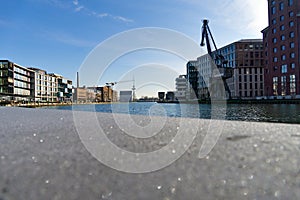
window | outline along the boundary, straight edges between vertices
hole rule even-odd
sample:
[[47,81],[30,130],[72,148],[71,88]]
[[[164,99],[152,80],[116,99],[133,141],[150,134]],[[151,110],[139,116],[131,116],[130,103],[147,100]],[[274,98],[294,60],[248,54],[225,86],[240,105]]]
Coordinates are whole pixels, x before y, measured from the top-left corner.
[[284,41],[285,39],[285,35],[281,35],[281,40]]
[[294,32],[291,32],[290,34],[290,38],[294,38],[295,35]]
[[271,5],[275,5],[276,2],[273,0],[271,3]]
[[277,33],[276,32],[276,28],[275,28],[272,30],[273,34]]
[[293,27],[294,26],[294,22],[292,21],[290,21],[289,24],[290,27]]
[[283,21],[284,19],[284,15],[281,15],[280,17],[280,21]]
[[295,63],[291,63],[291,68],[294,69],[295,69]]
[[289,13],[289,17],[293,17],[294,16],[294,12],[292,11],[290,12]]
[[273,48],[273,52],[276,53],[277,53],[277,48]]
[[290,55],[291,58],[295,58],[295,53],[293,51]]
[[282,65],[281,69],[281,73],[284,73],[282,74],[287,73],[287,65],[285,64],[286,65]]
[[282,61],[285,61],[286,59],[286,55],[282,55],[281,58]]
[[278,60],[277,56],[276,58],[275,56],[273,59],[274,62],[277,62]]
[[274,44],[277,43],[277,38],[273,38],[273,42]]
[[271,8],[272,12],[271,10],[272,14],[274,14],[276,13],[276,7],[273,7]]
[[273,77],[273,95],[277,96],[278,94],[278,77]]
[[281,27],[280,25],[280,29],[282,32],[285,28],[285,26],[283,24]]
[[286,76],[282,76],[281,79],[281,95],[284,96],[286,95]]
[[292,6],[293,4],[293,0],[289,0],[288,3],[289,6]]
[[280,2],[279,7],[280,10],[283,10],[284,8],[284,3],[282,2]]
[[292,95],[296,94],[296,76],[294,75],[290,75],[290,92]]
[[272,22],[273,25],[277,24],[276,23],[276,19],[273,19]]
[[283,51],[286,49],[285,45],[282,45],[281,48],[282,52]]
[[290,48],[295,48],[295,43],[293,42],[290,43]]

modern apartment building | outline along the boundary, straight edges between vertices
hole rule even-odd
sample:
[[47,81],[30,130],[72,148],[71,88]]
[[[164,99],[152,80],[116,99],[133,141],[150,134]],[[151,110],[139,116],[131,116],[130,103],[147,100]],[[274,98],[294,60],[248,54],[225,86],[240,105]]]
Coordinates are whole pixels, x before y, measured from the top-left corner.
[[234,68],[233,77],[227,80],[228,85],[230,89],[233,98],[248,99],[254,99],[258,97],[264,96],[264,68],[263,43],[262,39],[243,39],[230,44],[226,46],[219,49],[219,53],[223,55],[228,62],[227,66]]
[[[252,99],[264,95],[264,73],[263,66],[264,62],[263,49],[263,41],[260,39],[246,39],[234,42],[219,49],[218,52],[212,52],[212,59],[217,53],[223,55],[228,62],[227,67],[235,68],[234,69],[233,77],[226,81],[229,87],[232,97],[237,99]],[[199,99],[205,99],[209,98],[209,89],[212,85],[213,78],[222,75],[222,69],[217,69],[213,64],[211,57],[208,54],[197,58],[197,61],[190,61],[187,65],[187,77],[191,87],[195,92]]]
[[72,80],[67,79],[60,75],[54,74],[52,74],[56,76],[58,84],[58,100],[61,102],[72,102],[73,100],[73,94],[74,92],[72,84]]
[[273,99],[276,98],[280,99],[285,98],[300,98],[300,38],[300,4],[299,0],[268,0],[268,4],[269,26],[262,31],[263,35],[265,55],[265,95],[269,98]]
[[199,74],[198,69],[199,69],[197,61],[190,61],[186,64],[187,72],[187,78],[188,82],[187,87],[187,92],[186,96],[188,100],[196,99],[200,98],[198,97],[199,79]]
[[0,101],[19,102],[50,102],[67,101],[71,101],[73,91],[72,90],[72,81],[66,79],[59,75],[53,74],[49,74],[44,70],[36,68],[27,68],[19,65],[8,60],[0,60]]
[[58,100],[58,95],[57,97],[58,91],[58,86],[57,77],[53,74],[46,74],[48,73],[44,70],[36,68],[28,68],[33,71],[34,71],[34,81],[35,85],[34,90],[34,101],[37,102],[57,102]]
[[22,66],[12,62],[8,60],[0,60],[0,100],[3,101],[27,102],[33,101],[34,93],[34,73],[33,71]]
[[71,102],[72,100],[72,94],[74,93],[72,87],[72,81],[65,78],[60,75],[52,73],[48,73],[44,70],[36,68],[28,68],[33,71],[34,71],[34,85],[35,83],[34,92],[34,98],[35,102]]
[[204,100],[209,98],[209,91],[210,83],[213,74],[212,71],[212,65],[213,63],[211,57],[207,54],[203,56],[197,58],[197,69],[199,74],[198,77],[198,94],[197,94],[199,99]]

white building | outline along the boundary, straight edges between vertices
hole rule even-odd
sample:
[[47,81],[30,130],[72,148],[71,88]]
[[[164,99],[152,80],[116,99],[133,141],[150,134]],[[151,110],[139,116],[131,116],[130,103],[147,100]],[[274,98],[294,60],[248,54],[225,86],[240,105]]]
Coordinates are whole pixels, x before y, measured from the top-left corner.
[[176,90],[175,95],[178,100],[186,100],[187,83],[186,75],[180,75],[179,77],[175,79],[176,85]]
[[210,83],[212,75],[212,68],[213,63],[211,57],[207,54],[197,58],[197,67],[196,65],[199,74],[198,79],[198,98],[201,99],[205,99],[209,98],[209,91]]
[[209,97],[208,89],[210,86],[210,80],[212,76],[212,67],[213,63],[211,57],[207,54],[197,58],[197,60],[193,61],[189,61],[187,64],[187,73],[188,89],[187,98],[190,99],[195,99],[193,98],[201,99],[205,99]]
[[46,74],[48,73],[44,70],[43,70],[36,68],[28,68],[35,72],[34,79],[35,83],[34,94],[34,100],[37,102],[57,102],[58,100],[57,96],[58,90],[58,81],[55,75],[51,74]]
[[120,91],[120,97],[119,101],[122,102],[131,102],[132,100],[133,95],[132,91]]

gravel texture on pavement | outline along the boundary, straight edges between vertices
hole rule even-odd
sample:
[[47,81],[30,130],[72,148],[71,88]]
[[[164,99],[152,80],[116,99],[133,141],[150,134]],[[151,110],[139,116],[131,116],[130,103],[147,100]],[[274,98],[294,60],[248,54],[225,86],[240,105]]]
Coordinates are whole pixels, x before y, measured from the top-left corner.
[[[140,174],[125,173],[113,169],[101,163],[89,153],[81,141],[74,123],[72,111],[66,111],[43,109],[9,108],[0,108],[1,117],[0,124],[0,200],[51,200],[74,200],[80,199],[97,200],[102,199],[125,200],[164,200],[225,199],[300,199],[300,125],[245,122],[225,121],[222,134],[213,150],[203,159],[198,158],[199,150],[210,121],[201,119],[187,119],[192,126],[198,127],[198,134],[190,148],[177,160],[169,166],[155,172]],[[167,118],[167,122],[158,135],[152,138],[142,139],[136,139],[122,133],[114,121],[113,114],[105,113],[96,113],[98,121],[110,140],[119,147],[134,152],[148,152],[156,150],[168,144],[176,132],[180,118]],[[132,116],[133,120],[143,126],[148,125],[150,118],[146,116]]]

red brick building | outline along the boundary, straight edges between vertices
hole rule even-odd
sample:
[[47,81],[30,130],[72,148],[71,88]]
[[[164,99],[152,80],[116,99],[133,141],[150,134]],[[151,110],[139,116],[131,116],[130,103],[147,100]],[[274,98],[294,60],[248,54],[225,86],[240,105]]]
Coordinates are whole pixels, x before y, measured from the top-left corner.
[[264,79],[265,81],[265,95],[269,98],[300,98],[300,48],[299,44],[300,36],[300,0],[268,0],[268,4],[269,26],[262,31],[263,35],[265,54],[265,75]]

